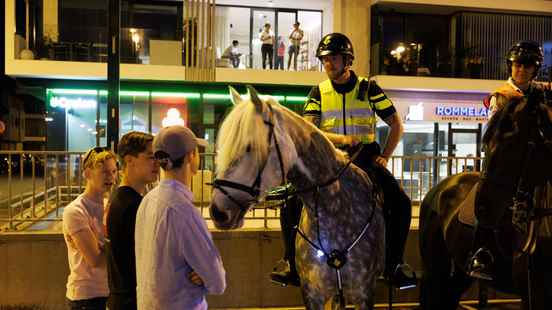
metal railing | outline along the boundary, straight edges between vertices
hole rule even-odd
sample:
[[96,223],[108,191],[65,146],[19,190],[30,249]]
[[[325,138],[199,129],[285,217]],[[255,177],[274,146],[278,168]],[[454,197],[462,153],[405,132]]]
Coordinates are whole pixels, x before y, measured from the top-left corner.
[[[78,152],[33,151],[0,151],[0,231],[18,231],[30,229],[48,229],[61,222],[63,208],[83,191],[85,186],[82,174],[82,164],[84,153]],[[469,171],[479,171],[482,158],[470,157],[394,156],[389,160],[388,167],[412,201],[417,206],[432,186],[449,175]],[[209,220],[208,206],[210,202],[212,188],[210,184],[214,176],[214,153],[201,154],[201,169],[192,181],[192,191],[194,195],[194,202],[204,217]],[[271,228],[279,228],[279,210],[270,206],[260,206],[251,210],[246,216],[246,222],[254,227]],[[417,217],[417,212],[413,212],[413,217]]]

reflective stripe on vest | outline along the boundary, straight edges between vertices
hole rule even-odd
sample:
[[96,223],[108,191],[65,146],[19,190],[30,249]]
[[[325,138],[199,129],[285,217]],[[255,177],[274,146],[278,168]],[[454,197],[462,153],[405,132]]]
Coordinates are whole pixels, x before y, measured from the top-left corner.
[[321,114],[320,129],[331,133],[353,135],[359,137],[362,142],[366,144],[374,142],[377,119],[371,102],[368,101],[368,95],[365,102],[358,99],[359,86],[361,81],[365,79],[364,77],[358,77],[356,84],[353,90],[345,94],[345,107],[343,101],[343,94],[336,92],[332,85],[330,80],[326,80],[320,83],[319,87],[321,95]]

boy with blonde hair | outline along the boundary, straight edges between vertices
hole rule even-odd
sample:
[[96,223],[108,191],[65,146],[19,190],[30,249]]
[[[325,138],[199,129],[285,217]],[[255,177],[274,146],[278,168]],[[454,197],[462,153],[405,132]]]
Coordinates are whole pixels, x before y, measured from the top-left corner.
[[86,181],[85,191],[80,195],[65,208],[63,214],[63,234],[67,247],[70,272],[68,279],[66,296],[68,300],[69,309],[83,309],[102,310],[106,308],[106,302],[109,292],[104,251],[105,238],[103,226],[104,198],[111,189],[117,178],[117,167],[115,154],[108,149],[99,146],[88,151],[82,163],[84,177]]

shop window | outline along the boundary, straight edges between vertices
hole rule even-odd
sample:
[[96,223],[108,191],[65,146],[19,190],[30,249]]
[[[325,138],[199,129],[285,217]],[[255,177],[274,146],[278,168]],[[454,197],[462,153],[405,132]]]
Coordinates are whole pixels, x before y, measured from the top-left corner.
[[298,20],[300,23],[300,27],[304,32],[304,36],[301,45],[299,56],[300,70],[311,71],[320,71],[320,63],[316,55],[317,46],[321,39],[322,29],[322,12],[310,11],[298,11]]
[[[96,119],[99,97],[96,90],[91,91],[83,91],[80,93],[74,93],[59,91],[49,91],[47,96],[48,100],[48,114],[51,121],[48,122],[48,134],[51,138],[53,133],[65,133],[61,136],[66,138],[66,150],[74,152],[82,152],[86,151],[92,147],[96,146],[96,137],[97,133],[96,126]],[[59,141],[55,144],[60,144]]]
[[175,96],[167,95],[152,96],[152,133],[156,134],[161,128],[174,125],[181,125],[190,126],[190,121],[188,113],[188,99],[184,97]]
[[376,11],[372,26],[373,30],[372,45],[379,49],[380,53],[372,53],[372,62],[380,65],[375,71],[383,74],[421,76],[427,75],[436,76],[451,76],[453,72],[451,54],[449,50],[449,38],[450,16],[414,14],[388,13],[380,13]]
[[149,92],[145,92],[142,94],[135,92],[138,94],[132,94],[134,92],[129,92],[130,94],[121,94],[120,99],[120,109],[119,114],[120,122],[119,133],[120,137],[131,131],[135,131],[148,132],[149,130],[148,101],[149,103]]
[[240,54],[238,68],[246,68],[249,63],[250,37],[250,8],[218,6],[216,7],[215,26],[215,43],[216,49],[217,67],[233,67],[229,58],[223,58],[224,51],[231,45],[234,40],[238,41],[238,45],[237,50]]
[[[267,70],[270,68],[288,70],[295,70],[295,56],[289,64],[290,50],[290,42],[289,37],[296,21],[300,21],[300,29],[304,31],[304,35],[297,53],[297,70],[320,70],[320,64],[315,54],[317,45],[321,38],[322,30],[322,11],[308,11],[293,9],[259,8],[251,8],[224,6],[218,5],[216,9],[216,24],[215,35],[217,62],[217,67],[234,67],[231,61],[225,57],[225,50],[231,46],[233,40],[238,40],[239,63],[238,68],[248,68],[263,69],[263,60],[262,44],[260,36],[265,24],[270,24],[270,29],[274,36],[272,44],[272,62],[267,55],[264,66]],[[265,54],[270,54],[265,47]]]

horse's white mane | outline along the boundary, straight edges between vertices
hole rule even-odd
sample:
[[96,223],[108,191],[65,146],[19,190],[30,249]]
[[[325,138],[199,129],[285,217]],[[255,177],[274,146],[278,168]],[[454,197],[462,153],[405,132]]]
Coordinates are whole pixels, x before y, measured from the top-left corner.
[[[217,141],[217,147],[216,166],[217,174],[222,173],[229,168],[233,160],[239,157],[246,152],[248,147],[258,167],[267,158],[269,149],[268,144],[268,127],[264,122],[261,115],[257,113],[255,105],[248,99],[244,99],[240,103],[236,104],[232,110],[225,118],[219,130]],[[278,104],[273,98],[269,104]]]
[[[216,169],[217,174],[222,174],[232,165],[232,161],[242,157],[245,152],[249,151],[257,167],[264,163],[268,155],[270,149],[268,143],[268,134],[269,126],[265,124],[261,114],[257,112],[255,104],[248,98],[240,97],[236,91],[234,101],[235,105],[229,114],[226,116],[219,129],[217,140],[217,156],[215,157]],[[284,114],[291,118],[302,118],[281,104],[271,96],[262,96],[262,100],[265,105],[270,105],[274,114],[275,135],[281,129],[277,122],[278,116]],[[345,153],[334,148],[336,158],[341,161],[345,159]],[[310,127],[312,130],[319,131],[315,126],[305,121],[305,129]]]

